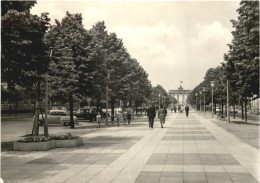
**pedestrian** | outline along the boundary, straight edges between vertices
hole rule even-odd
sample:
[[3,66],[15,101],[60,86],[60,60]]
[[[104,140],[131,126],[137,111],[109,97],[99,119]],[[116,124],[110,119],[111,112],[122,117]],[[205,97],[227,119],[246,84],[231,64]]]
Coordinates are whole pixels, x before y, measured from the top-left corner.
[[163,127],[163,123],[165,123],[165,119],[167,110],[166,111],[163,107],[163,105],[161,105],[158,113],[158,118],[160,119],[161,127],[162,129]]
[[126,125],[127,117],[127,112],[125,108],[123,110],[123,125]]
[[97,126],[97,128],[100,128],[100,124],[102,119],[101,116],[100,112],[98,111],[96,118]]
[[186,117],[188,117],[189,111],[189,106],[188,107],[187,103],[185,107]]
[[175,105],[174,107],[174,113],[175,111],[175,114],[177,109]]
[[127,108],[126,107],[127,116],[128,124],[130,125],[131,120],[131,116],[132,110],[129,104]]
[[156,110],[154,106],[150,104],[149,108],[147,110],[147,116],[149,120],[149,129],[150,127],[153,128],[154,120],[154,119],[156,115]]
[[10,103],[9,108],[8,115],[12,115],[12,111],[13,113],[12,109],[12,105]]
[[115,110],[115,117],[117,121],[117,125],[119,126],[120,118],[121,118],[122,110],[120,106],[118,106]]

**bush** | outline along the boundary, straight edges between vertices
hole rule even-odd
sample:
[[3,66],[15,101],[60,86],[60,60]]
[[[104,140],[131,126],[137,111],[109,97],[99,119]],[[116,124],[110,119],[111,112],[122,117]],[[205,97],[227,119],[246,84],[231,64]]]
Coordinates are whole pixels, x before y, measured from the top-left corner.
[[46,136],[27,136],[23,138],[18,140],[18,142],[22,142],[26,143],[31,142],[44,142],[52,140],[52,137],[50,136],[44,137]]
[[69,133],[65,135],[53,135],[52,138],[54,140],[65,140],[76,139],[80,138],[78,137],[80,136],[72,135]]
[[28,143],[31,142],[44,142],[54,140],[63,140],[78,139],[79,137],[80,136],[72,135],[69,133],[65,135],[55,135],[44,137],[46,136],[39,136],[25,135],[24,138],[18,140],[18,142]]

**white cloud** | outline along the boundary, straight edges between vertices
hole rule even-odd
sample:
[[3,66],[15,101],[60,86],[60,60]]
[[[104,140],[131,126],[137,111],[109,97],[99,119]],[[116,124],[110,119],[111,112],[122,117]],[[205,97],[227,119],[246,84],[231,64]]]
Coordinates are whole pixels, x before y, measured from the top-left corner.
[[226,36],[224,37],[228,38],[231,36],[225,37],[230,34],[230,30],[224,27],[223,26],[219,21],[214,21],[212,24],[208,25],[204,25],[201,29],[198,36],[199,39],[204,41],[215,40],[219,39],[221,37]]

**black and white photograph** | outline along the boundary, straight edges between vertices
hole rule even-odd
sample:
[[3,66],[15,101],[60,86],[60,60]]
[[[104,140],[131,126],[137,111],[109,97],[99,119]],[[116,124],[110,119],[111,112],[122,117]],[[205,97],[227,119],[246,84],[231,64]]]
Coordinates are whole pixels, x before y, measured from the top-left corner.
[[1,0],[1,142],[0,183],[259,183],[260,179],[259,58],[259,0],[253,0],[197,0],[160,0],[115,0],[74,0]]

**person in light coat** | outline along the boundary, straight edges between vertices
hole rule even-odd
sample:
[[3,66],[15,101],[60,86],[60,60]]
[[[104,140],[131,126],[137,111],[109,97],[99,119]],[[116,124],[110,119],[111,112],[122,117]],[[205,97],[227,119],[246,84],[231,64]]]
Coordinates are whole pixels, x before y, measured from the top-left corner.
[[163,105],[161,105],[158,113],[158,118],[160,119],[161,127],[162,129],[163,127],[163,123],[165,123],[165,119],[167,112],[163,107]]

